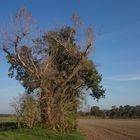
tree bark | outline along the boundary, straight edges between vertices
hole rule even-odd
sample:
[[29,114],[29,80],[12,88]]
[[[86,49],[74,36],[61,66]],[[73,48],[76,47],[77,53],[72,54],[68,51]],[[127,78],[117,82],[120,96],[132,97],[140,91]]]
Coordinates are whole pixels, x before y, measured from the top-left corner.
[[40,98],[40,102],[39,100],[40,104],[41,118],[42,125],[43,124],[47,125],[46,124],[48,121],[48,117],[47,104],[47,97],[45,96],[47,96],[45,92],[43,91],[45,90],[42,90],[41,97]]

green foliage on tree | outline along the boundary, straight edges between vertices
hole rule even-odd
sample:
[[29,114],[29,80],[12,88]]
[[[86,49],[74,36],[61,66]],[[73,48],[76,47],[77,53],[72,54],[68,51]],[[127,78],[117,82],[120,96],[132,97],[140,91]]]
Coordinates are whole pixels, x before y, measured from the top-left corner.
[[110,118],[140,118],[140,105],[133,106],[127,105],[123,105],[125,106],[118,106],[120,107],[113,106],[111,110],[109,111],[108,116]]

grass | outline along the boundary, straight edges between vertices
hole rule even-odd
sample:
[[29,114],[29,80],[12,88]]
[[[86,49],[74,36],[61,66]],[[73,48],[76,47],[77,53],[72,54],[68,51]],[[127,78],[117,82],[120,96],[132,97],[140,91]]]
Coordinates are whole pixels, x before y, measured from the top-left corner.
[[15,129],[12,130],[0,131],[0,140],[85,140],[84,136],[83,136],[78,132],[77,132],[70,134],[65,134],[55,133],[42,128],[27,129],[23,128],[25,129],[19,129],[15,130]]
[[[32,129],[23,128],[19,129],[11,128],[9,127],[8,129],[4,129],[4,127],[1,127],[0,130],[0,140],[86,140],[84,136],[84,134],[83,136],[80,132],[76,132],[69,134],[65,134],[53,132],[48,130],[44,128],[38,127],[36,127]],[[3,117],[1,118],[0,116],[0,126],[4,126],[7,127],[7,125],[15,125],[14,118]],[[4,125],[1,125],[2,124]]]

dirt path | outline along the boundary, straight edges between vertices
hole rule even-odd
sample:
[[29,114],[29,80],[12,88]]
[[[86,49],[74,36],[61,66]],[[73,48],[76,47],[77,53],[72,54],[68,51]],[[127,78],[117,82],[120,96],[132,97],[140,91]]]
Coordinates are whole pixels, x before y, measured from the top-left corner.
[[79,119],[78,124],[79,122],[79,126],[82,132],[86,134],[88,139],[91,140],[140,140],[140,120],[103,120],[87,119],[89,120],[83,119]]

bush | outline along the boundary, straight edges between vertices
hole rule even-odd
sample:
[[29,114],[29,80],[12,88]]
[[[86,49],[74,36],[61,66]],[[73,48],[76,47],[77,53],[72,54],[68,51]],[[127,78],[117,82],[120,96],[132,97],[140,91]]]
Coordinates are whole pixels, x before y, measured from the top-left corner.
[[16,98],[14,100],[12,103],[12,107],[13,107],[15,112],[18,124],[18,127],[21,127],[21,122],[29,128],[32,128],[40,119],[40,111],[38,107],[38,103],[36,99],[34,99],[32,95],[27,94],[23,94]]

